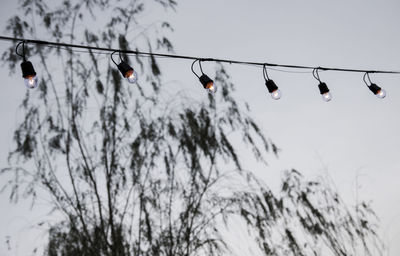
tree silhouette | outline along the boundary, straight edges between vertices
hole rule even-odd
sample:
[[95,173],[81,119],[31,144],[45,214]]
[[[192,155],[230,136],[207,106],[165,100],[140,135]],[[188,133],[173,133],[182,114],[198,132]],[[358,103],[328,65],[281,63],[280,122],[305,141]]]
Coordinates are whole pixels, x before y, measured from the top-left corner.
[[[363,203],[354,209],[346,206],[329,183],[305,180],[296,170],[287,171],[283,178],[281,192],[274,193],[250,171],[242,167],[238,147],[250,149],[255,160],[265,163],[269,153],[278,154],[277,147],[267,139],[250,115],[248,107],[237,102],[233,97],[234,87],[222,65],[217,65],[215,79],[221,88],[218,94],[201,102],[182,97],[174,97],[162,84],[162,73],[155,57],[151,55],[146,58],[123,55],[124,60],[134,59],[142,77],[138,85],[126,84],[108,56],[100,52],[80,52],[69,48],[27,45],[27,54],[37,57],[36,69],[41,73],[40,85],[36,91],[27,91],[21,107],[25,114],[14,135],[16,147],[10,154],[8,167],[2,168],[2,173],[12,175],[7,184],[12,202],[20,195],[35,198],[38,189],[44,189],[51,197],[54,210],[63,214],[60,222],[48,229],[49,239],[44,255],[225,255],[233,253],[232,246],[227,242],[226,235],[230,225],[246,225],[248,237],[258,245],[258,254],[264,255],[354,255],[361,250],[368,256],[381,252],[381,244],[375,233],[374,214],[368,205]],[[176,2],[172,0],[134,1],[89,0],[65,1],[51,8],[52,1],[36,0],[21,1],[21,14],[10,18],[5,29],[16,37],[30,37],[50,40],[129,49],[130,42],[135,41],[136,49],[173,51],[173,47],[167,35],[173,28],[168,22],[159,22],[149,28],[142,28],[139,21],[145,14],[148,6],[161,6],[167,11],[176,9]],[[3,62],[8,63],[12,73],[20,61],[12,45],[2,56]],[[146,30],[137,38],[130,37],[131,33]]]

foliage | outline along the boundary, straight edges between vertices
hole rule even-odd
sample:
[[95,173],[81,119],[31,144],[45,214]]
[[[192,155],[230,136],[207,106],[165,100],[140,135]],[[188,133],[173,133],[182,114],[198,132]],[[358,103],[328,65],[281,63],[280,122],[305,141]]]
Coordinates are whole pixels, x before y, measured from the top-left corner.
[[[280,193],[274,193],[249,171],[243,168],[238,147],[250,149],[255,159],[263,163],[270,152],[277,153],[277,147],[264,136],[262,131],[251,117],[247,108],[238,103],[233,97],[234,85],[229,82],[229,76],[222,65],[218,65],[215,79],[222,89],[215,98],[210,96],[202,102],[170,97],[162,85],[162,72],[154,56],[144,59],[136,57],[135,62],[143,76],[138,86],[126,84],[107,56],[91,51],[87,54],[69,49],[29,45],[27,53],[40,59],[40,66],[36,66],[42,75],[38,92],[28,90],[21,106],[26,116],[14,133],[16,149],[10,153],[10,165],[1,171],[13,175],[8,184],[11,192],[11,200],[17,200],[19,194],[35,197],[37,189],[42,188],[51,196],[54,209],[64,214],[64,219],[50,229],[46,255],[228,255],[232,248],[224,235],[234,219],[248,227],[248,234],[259,246],[260,255],[316,255],[326,251],[334,255],[353,255],[361,248],[370,256],[380,249],[380,244],[376,237],[370,208],[364,203],[356,212],[349,210],[329,184],[305,181],[297,171],[286,172]],[[142,31],[139,21],[146,12],[146,6],[162,6],[167,12],[176,9],[176,2],[172,0],[132,1],[90,0],[65,1],[54,7],[42,0],[25,0],[20,2],[24,16],[15,16],[9,20],[6,29],[16,37],[38,37],[56,41],[80,42],[86,44],[127,49],[135,42],[136,49],[173,51],[173,46],[166,35],[173,27],[166,21],[150,27],[137,38],[131,36],[133,31]],[[13,72],[19,60],[12,47],[1,57]],[[99,17],[112,17],[106,21]]]

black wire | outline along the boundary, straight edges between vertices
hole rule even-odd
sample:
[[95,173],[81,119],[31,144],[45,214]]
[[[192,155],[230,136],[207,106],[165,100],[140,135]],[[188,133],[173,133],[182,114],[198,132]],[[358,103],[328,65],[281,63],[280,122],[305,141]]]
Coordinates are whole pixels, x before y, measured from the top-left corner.
[[194,70],[194,64],[198,61],[200,60],[196,59],[192,64],[191,67],[191,71],[192,69],[193,75],[194,73],[196,77],[199,78],[201,77],[199,76],[198,76],[196,72]]
[[314,69],[312,73],[315,79],[319,81],[321,84],[321,82],[318,71],[320,68],[318,67]]
[[[51,45],[45,47],[47,47],[57,49],[74,52],[79,53],[91,54],[90,53],[101,55],[109,55],[109,52],[93,51],[91,49],[88,51],[82,50],[78,50],[68,49],[67,47],[55,46],[49,46]],[[154,57],[157,58],[167,58],[169,57],[157,56],[153,56]],[[148,58],[152,57],[152,56],[150,55],[146,56],[147,55],[143,55],[142,57],[146,57]],[[126,55],[131,56],[138,55],[136,54],[129,54],[129,53]]]
[[121,51],[119,51],[119,53],[120,61],[123,62]]
[[104,51],[109,52],[118,52],[127,54],[146,55],[161,57],[165,57],[177,59],[202,60],[200,61],[211,61],[223,63],[238,64],[246,64],[256,66],[280,67],[292,69],[306,69],[313,70],[317,69],[327,71],[353,72],[364,73],[375,73],[396,74],[400,74],[400,71],[374,70],[350,69],[343,68],[323,67],[318,67],[298,65],[278,64],[273,63],[242,61],[226,59],[202,58],[193,56],[179,55],[169,54],[153,53],[137,51],[116,49],[90,46],[86,45],[80,45],[46,41],[29,39],[0,36],[0,40],[17,41],[25,41],[25,43],[30,43],[49,46],[49,45],[83,49]]
[[[304,74],[309,74],[313,72],[307,71],[294,71],[286,70],[275,68],[265,66],[261,67],[264,68],[268,71],[269,70],[273,70],[279,72],[287,73]],[[78,53],[83,53],[90,54],[90,51],[80,50],[68,49],[67,47],[55,46],[46,46],[50,48],[55,48],[67,51],[70,51]],[[109,53],[107,52],[95,51],[91,51],[91,53],[101,55],[109,55]],[[153,57],[158,58],[167,58],[169,57],[161,56],[154,56]],[[252,66],[252,67],[255,65],[245,64],[237,64],[239,65]],[[129,53],[126,55],[131,56],[136,55],[138,54],[129,54]],[[152,57],[152,56],[150,55],[147,56],[143,55],[143,57]]]
[[89,54],[91,53],[96,54],[109,55],[109,53],[107,52],[94,51],[90,50],[90,51],[81,50],[77,50],[69,49],[65,47],[55,46],[48,46],[46,47],[57,49],[68,51],[79,53],[84,53]]
[[267,72],[266,66],[264,64],[263,69],[263,74],[264,78],[266,81],[270,80],[270,79]]
[[199,60],[199,64],[200,70],[202,74],[203,76],[204,74],[201,63],[203,61]]
[[[365,83],[368,87],[372,84],[372,82],[369,75],[369,72],[366,72],[363,77],[363,79]],[[365,78],[367,77],[369,81],[369,85]]]
[[[268,66],[265,66],[265,68],[267,71],[271,71],[270,70],[286,73],[304,74],[310,74],[313,72],[311,71],[294,71],[281,69],[277,68],[273,68]],[[248,66],[261,68],[262,70],[264,67],[263,65],[262,67],[261,67],[248,64],[244,64],[241,63],[236,65],[239,65]]]
[[368,71],[367,73],[367,77],[370,83],[371,85],[372,83],[372,82],[370,78]]
[[293,71],[278,69],[269,67],[265,69],[270,70],[272,70],[280,72],[289,73],[304,74],[309,74],[313,72],[307,71]]
[[111,53],[111,59],[113,63],[117,66],[119,65],[114,61],[113,56],[113,54],[117,53],[119,51],[115,51]]
[[[15,50],[17,55],[21,57],[22,57],[24,62],[26,61],[25,53],[25,49],[24,44],[26,42],[22,41],[18,43]],[[21,55],[18,51],[18,49],[21,44],[22,44],[23,50],[23,54]]]
[[23,41],[22,44],[23,60],[25,62],[26,61],[25,48],[25,41]]

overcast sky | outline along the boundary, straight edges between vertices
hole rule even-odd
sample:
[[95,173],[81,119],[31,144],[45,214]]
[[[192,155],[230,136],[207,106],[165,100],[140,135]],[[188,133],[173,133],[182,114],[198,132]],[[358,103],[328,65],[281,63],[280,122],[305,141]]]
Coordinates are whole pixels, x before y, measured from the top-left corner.
[[[319,94],[316,81],[310,73],[289,73],[270,71],[269,74],[283,92],[282,100],[276,101],[271,99],[265,87],[261,69],[252,67],[230,65],[228,70],[237,87],[237,95],[241,100],[249,102],[253,115],[266,133],[282,150],[279,159],[270,157],[268,170],[254,170],[272,187],[276,185],[282,170],[296,168],[310,178],[329,174],[346,202],[353,203],[357,200],[371,200],[373,206],[381,220],[381,233],[389,247],[391,256],[400,256],[400,223],[400,122],[399,118],[400,100],[400,75],[371,75],[371,79],[387,91],[387,97],[381,101],[367,89],[362,80],[362,74],[331,72],[320,72],[321,79],[327,83],[333,95],[332,102],[323,102]],[[178,54],[289,64],[368,69],[400,70],[400,29],[400,2],[396,0],[349,0],[323,1],[319,0],[289,1],[256,0],[244,1],[186,0],[179,3],[177,11],[164,14],[156,10],[151,10],[148,18],[149,22],[167,18],[176,29],[171,38]],[[37,231],[28,231],[33,224],[45,216],[45,211],[39,207],[30,212],[28,202],[10,206],[7,194],[0,194],[0,255],[25,255],[41,238]],[[13,148],[12,137],[17,121],[21,116],[17,108],[26,91],[19,73],[10,76],[7,67],[3,66],[0,71],[3,90],[0,94],[0,167],[6,166],[7,152]],[[179,88],[203,97],[204,92],[192,74],[189,62],[161,59],[166,85],[180,84]],[[15,11],[16,0],[1,0],[0,17],[1,27],[4,28],[6,18]],[[10,43],[0,41],[0,54],[8,47]],[[7,249],[6,236],[12,236],[11,251]],[[211,73],[215,67],[211,64],[202,66]]]

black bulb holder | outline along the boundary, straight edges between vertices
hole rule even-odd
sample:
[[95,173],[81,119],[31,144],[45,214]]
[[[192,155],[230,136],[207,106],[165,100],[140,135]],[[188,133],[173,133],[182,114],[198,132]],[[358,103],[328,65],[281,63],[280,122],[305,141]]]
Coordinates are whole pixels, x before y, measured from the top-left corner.
[[122,77],[126,77],[126,75],[129,71],[133,71],[133,68],[125,62],[122,61],[121,63],[117,65],[118,69],[121,73],[124,76]]
[[369,87],[368,85],[368,87],[375,95],[379,93],[381,91],[381,87],[380,87],[377,85],[373,83],[371,83]]
[[276,85],[274,81],[269,79],[270,80],[266,80],[265,83],[266,86],[269,92],[269,93],[273,93],[274,91],[278,90],[278,86]]
[[205,89],[207,89],[207,84],[212,83],[213,83],[213,80],[208,77],[207,75],[203,74],[199,77],[199,80]]
[[321,95],[329,92],[329,88],[327,87],[326,83],[322,82],[320,82],[318,86]]
[[36,73],[32,64],[30,61],[25,61],[21,63],[22,76],[23,78],[27,78],[31,76],[36,76]]

